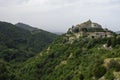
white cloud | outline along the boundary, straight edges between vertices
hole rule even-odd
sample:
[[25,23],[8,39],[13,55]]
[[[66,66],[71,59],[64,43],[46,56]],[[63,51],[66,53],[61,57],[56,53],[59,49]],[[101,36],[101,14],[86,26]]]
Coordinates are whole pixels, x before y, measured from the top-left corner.
[[0,7],[4,7],[15,6],[20,5],[27,2],[28,1],[30,0],[0,0]]
[[29,0],[26,5],[31,6],[42,6],[47,4],[45,3],[49,0]]
[[17,22],[23,22],[31,24],[34,26],[40,27],[38,26],[41,25],[45,25],[44,27],[42,26],[40,28],[46,29],[50,31],[56,31],[54,30],[61,31],[66,31],[71,25],[79,23],[84,21],[88,19],[91,19],[95,21],[104,25],[110,25],[110,28],[114,30],[116,30],[116,28],[112,27],[111,28],[111,24],[113,26],[117,24],[118,26],[120,21],[119,17],[120,19],[119,13],[120,15],[120,1],[118,0],[0,0],[0,19],[3,20],[10,22],[16,23]]

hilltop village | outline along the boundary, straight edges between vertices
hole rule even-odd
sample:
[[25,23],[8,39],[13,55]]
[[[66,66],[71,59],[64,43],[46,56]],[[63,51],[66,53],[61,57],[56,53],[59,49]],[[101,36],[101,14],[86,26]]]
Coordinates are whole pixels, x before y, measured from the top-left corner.
[[69,29],[67,33],[69,34],[73,33],[74,34],[78,37],[82,37],[85,36],[91,38],[100,38],[111,37],[112,36],[112,32],[107,29],[103,29],[102,26],[97,23],[94,23],[90,20],[81,24],[75,25],[77,26],[71,26],[73,27]]
[[66,39],[72,42],[73,41],[80,38],[80,37],[93,38],[108,38],[113,36],[113,32],[107,29],[103,29],[101,25],[97,23],[95,23],[90,20],[87,21],[83,23],[79,24],[78,23],[75,27],[74,24],[71,29],[70,27],[66,34]]

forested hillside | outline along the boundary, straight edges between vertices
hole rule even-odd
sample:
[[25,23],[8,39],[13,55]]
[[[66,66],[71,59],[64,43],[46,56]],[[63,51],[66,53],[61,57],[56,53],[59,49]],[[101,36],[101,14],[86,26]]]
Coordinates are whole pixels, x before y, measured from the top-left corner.
[[15,24],[15,26],[23,29],[28,30],[32,32],[37,31],[43,31],[43,30],[36,28],[33,27],[27,24],[22,23],[18,22],[20,23]]
[[[111,38],[97,39],[80,38],[80,39],[75,41],[71,44],[66,43],[65,40],[64,35],[61,36],[45,50],[40,53],[36,56],[23,63],[18,66],[20,68],[16,68],[15,73],[16,74],[14,78],[16,80],[99,80],[97,79],[108,80],[119,79],[120,77],[119,72],[120,74],[120,38],[119,36],[115,36]],[[104,46],[105,45],[107,46]]]
[[[48,46],[46,48],[41,45],[41,43],[45,43],[40,41],[41,39],[44,41],[48,41],[48,37],[43,36],[39,37],[40,33],[39,32],[35,33],[27,31],[29,30],[24,30],[20,28],[16,28],[13,24],[5,23],[1,22],[0,29],[1,33],[0,35],[3,37],[0,37],[1,38],[0,59],[1,57],[0,64],[0,80],[119,80],[120,78],[120,35],[114,34],[116,33],[110,32],[110,37],[94,37],[81,36],[76,38],[75,33],[69,34],[71,33],[66,33],[60,36],[53,42]],[[13,61],[21,61],[22,59],[22,62],[17,63]],[[35,53],[33,53],[36,52],[36,56],[32,57]],[[4,26],[9,26],[8,28],[6,27],[1,27]],[[42,49],[39,47],[37,46],[42,46]],[[42,50],[42,51],[38,51],[38,50]],[[52,38],[53,39],[56,37]]]
[[15,62],[23,61],[29,58],[34,56],[34,55],[38,53],[51,43],[57,36],[56,34],[50,33],[46,31],[36,32],[33,33],[28,30],[21,28],[17,27],[14,25],[10,23],[4,22],[0,22],[0,58],[4,60],[9,62],[10,61],[17,61]]

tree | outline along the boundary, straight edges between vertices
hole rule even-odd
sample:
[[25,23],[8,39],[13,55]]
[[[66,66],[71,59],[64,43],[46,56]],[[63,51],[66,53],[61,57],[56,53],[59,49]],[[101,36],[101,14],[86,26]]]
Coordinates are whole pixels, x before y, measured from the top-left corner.
[[112,60],[107,64],[109,70],[110,69],[114,69],[116,71],[120,71],[120,65],[117,61],[113,60]]
[[75,27],[73,30],[73,32],[78,33],[79,31],[79,27]]
[[107,41],[107,47],[111,46],[111,40],[110,37]]
[[113,47],[117,46],[116,45],[116,38],[114,36],[111,41],[112,48]]
[[113,71],[112,70],[108,71],[105,75],[105,78],[108,80],[114,80],[115,76],[114,78]]
[[10,80],[10,74],[7,67],[6,63],[4,61],[0,60],[0,80]]
[[84,78],[83,74],[80,74],[80,78],[79,76],[80,80],[84,80]]
[[93,74],[97,79],[102,77],[106,72],[106,68],[103,66],[99,65],[95,65],[94,69],[93,70]]

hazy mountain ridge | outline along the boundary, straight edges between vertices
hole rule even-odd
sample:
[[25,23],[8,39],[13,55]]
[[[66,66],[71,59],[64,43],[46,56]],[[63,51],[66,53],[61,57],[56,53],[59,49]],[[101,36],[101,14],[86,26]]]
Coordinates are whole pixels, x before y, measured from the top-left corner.
[[119,34],[120,34],[120,31],[117,31],[114,33]]
[[33,31],[40,30],[40,29],[32,27],[32,26],[19,22],[20,23],[15,24],[17,27],[22,28],[26,30]]

